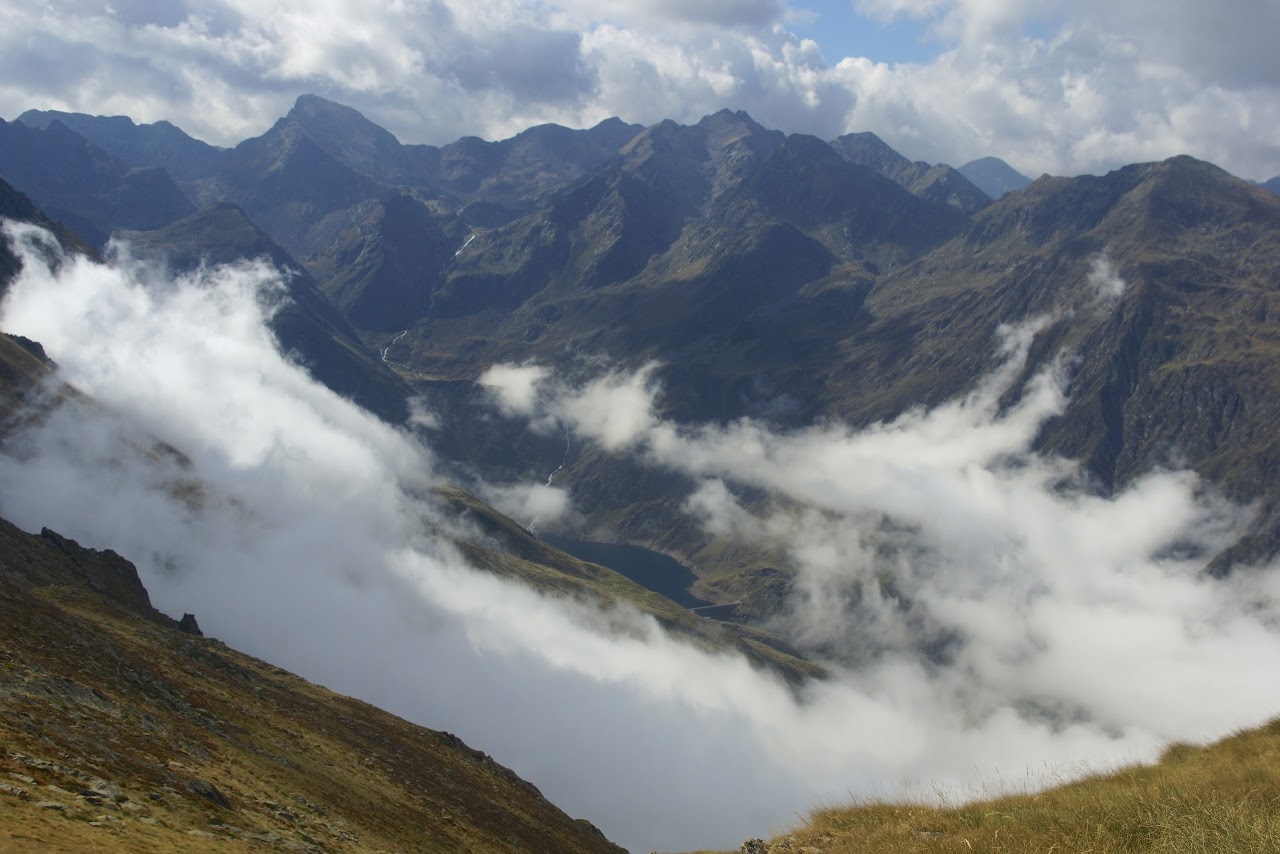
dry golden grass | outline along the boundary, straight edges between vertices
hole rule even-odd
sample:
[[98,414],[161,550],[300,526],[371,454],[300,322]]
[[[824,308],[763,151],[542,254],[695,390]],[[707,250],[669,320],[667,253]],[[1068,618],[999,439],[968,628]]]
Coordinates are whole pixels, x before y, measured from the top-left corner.
[[1092,776],[1036,794],[1015,795],[954,807],[868,801],[848,807],[816,810],[802,826],[755,849],[770,854],[881,852],[998,852],[1005,854],[1109,854],[1113,852],[1167,852],[1181,854],[1257,854],[1280,851],[1280,718],[1259,728],[1243,732],[1204,748],[1178,743],[1167,749],[1158,765],[1130,767],[1110,774]]

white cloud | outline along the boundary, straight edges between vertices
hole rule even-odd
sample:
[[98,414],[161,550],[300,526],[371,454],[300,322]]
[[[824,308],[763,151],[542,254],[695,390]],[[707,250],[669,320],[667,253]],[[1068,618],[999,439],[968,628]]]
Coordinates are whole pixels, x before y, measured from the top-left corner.
[[532,532],[536,532],[538,525],[556,523],[573,510],[569,494],[563,489],[548,484],[537,483],[533,484],[516,484],[501,486],[488,485],[481,488],[479,497]]
[[550,373],[545,367],[531,364],[521,365],[500,364],[489,368],[477,380],[478,384],[489,388],[494,394],[503,412],[507,414],[522,415],[530,415],[534,412],[537,399],[537,387]]
[[651,376],[658,365],[650,363],[634,373],[611,372],[592,378],[580,387],[571,389],[562,382],[552,378],[549,370],[537,364],[512,365],[502,364],[491,366],[476,381],[491,390],[501,411],[508,415],[538,416],[536,426],[543,432],[571,428],[599,442],[608,450],[617,450],[631,445],[653,427],[655,421],[652,411],[654,390]]
[[[881,724],[899,740],[890,745],[858,743],[868,761],[909,776],[921,771],[924,752],[936,760],[927,773],[935,775],[953,759],[995,749],[997,734],[1029,757],[1065,749],[1095,750],[1088,733],[1124,734],[1113,743],[1139,752],[1147,737],[1184,738],[1234,726],[1236,712],[1251,707],[1256,722],[1273,715],[1280,693],[1266,682],[1257,649],[1280,649],[1275,572],[1242,568],[1226,583],[1205,576],[1204,564],[1243,531],[1251,514],[1214,496],[1189,472],[1153,471],[1113,497],[1096,495],[1072,463],[1033,454],[1031,445],[1043,420],[1061,412],[1066,400],[1062,377],[1054,368],[1032,379],[1011,408],[999,405],[1021,372],[1039,322],[1005,331],[1003,366],[964,398],[857,432],[831,425],[781,435],[747,419],[727,426],[688,427],[655,419],[631,444],[640,459],[702,479],[685,505],[713,535],[785,549],[797,571],[794,599],[781,622],[795,638],[841,660],[850,669],[817,691],[800,715],[807,726],[835,709],[873,715],[892,709],[907,716]],[[563,387],[533,417],[556,420],[575,405],[573,388]],[[735,484],[779,499],[749,511],[734,495]],[[1101,258],[1092,276],[1104,292],[1123,285]],[[1057,736],[1036,735],[1037,723],[1051,725]]]
[[1105,254],[1093,259],[1088,277],[1088,281],[1094,292],[1096,298],[1105,301],[1117,299],[1122,296],[1127,285],[1114,269]]

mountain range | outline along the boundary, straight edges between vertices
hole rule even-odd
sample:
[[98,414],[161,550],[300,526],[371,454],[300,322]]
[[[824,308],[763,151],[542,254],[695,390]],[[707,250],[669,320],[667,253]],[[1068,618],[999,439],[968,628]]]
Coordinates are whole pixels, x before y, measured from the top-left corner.
[[[420,396],[433,408],[426,435],[455,484],[439,491],[445,505],[484,534],[455,543],[473,565],[536,588],[605,601],[622,598],[703,648],[734,651],[798,687],[825,675],[823,662],[842,653],[806,639],[780,619],[797,595],[797,571],[786,550],[708,530],[686,512],[699,483],[688,471],[660,467],[608,444],[529,430],[528,418],[495,410],[492,390],[479,383],[495,365],[537,365],[574,383],[637,370],[657,389],[652,417],[684,428],[751,424],[792,436],[825,424],[871,429],[974,392],[1003,362],[995,343],[1012,326],[1034,327],[1025,364],[998,402],[1001,414],[1018,409],[1037,375],[1061,376],[1065,400],[1035,431],[1034,451],[1076,465],[1091,495],[1114,496],[1156,470],[1185,468],[1252,517],[1226,547],[1198,557],[1213,576],[1250,572],[1280,555],[1280,340],[1275,332],[1280,276],[1280,195],[1198,160],[1183,156],[1091,176],[1027,178],[993,157],[954,167],[911,161],[868,132],[826,140],[764,128],[744,113],[723,110],[688,126],[666,121],[645,128],[612,118],[584,131],[544,124],[497,143],[468,137],[444,146],[406,145],[349,107],[306,95],[264,134],[226,149],[206,145],[171,125],[32,109],[0,127],[0,216],[51,228],[66,252],[91,258],[114,252],[113,237],[175,272],[263,257],[283,273],[288,299],[270,322],[280,345],[320,381],[394,425],[406,425]],[[284,702],[334,706],[256,663],[190,638],[155,617],[131,581],[133,624],[116,615],[120,597],[96,598],[52,556],[38,577],[9,569],[8,601],[64,622],[84,617],[104,648],[127,641],[179,651],[244,683],[246,668]],[[678,558],[694,571],[693,593],[728,610],[728,620],[709,620],[602,566],[572,557],[481,500],[484,484],[552,480],[577,510],[544,531],[577,540],[637,545]],[[8,423],[55,370],[34,341],[0,338],[0,403]],[[262,801],[242,779],[191,784],[187,770],[148,782],[161,796],[150,809],[221,809],[204,788]],[[608,844],[547,805],[524,833],[579,833],[563,850],[609,850]],[[10,565],[19,553],[84,553],[79,545],[5,529]],[[433,762],[460,762],[541,800],[448,739]],[[734,495],[749,510],[771,506],[769,495],[739,484]],[[249,833],[292,834],[264,808]],[[19,262],[0,245],[0,276],[11,281]],[[21,688],[61,678],[51,660]],[[181,684],[151,691],[163,697],[196,690]],[[98,715],[112,702],[84,700]],[[230,732],[242,724],[218,712]]]
[[[789,430],[828,417],[859,427],[946,399],[977,381],[994,363],[988,343],[999,326],[1042,313],[1055,314],[1028,372],[1065,347],[1077,354],[1068,409],[1043,427],[1036,446],[1081,461],[1104,493],[1176,458],[1238,500],[1261,502],[1254,527],[1215,567],[1270,557],[1280,548],[1280,493],[1273,484],[1269,285],[1276,274],[1277,197],[1186,156],[1097,176],[1040,179],[1025,186],[1007,166],[988,158],[958,169],[909,161],[869,133],[826,141],[764,129],[745,114],[723,111],[687,127],[668,121],[644,129],[612,119],[584,131],[544,125],[497,143],[467,137],[444,147],[406,145],[350,108],[306,95],[271,129],[230,149],[209,148],[168,124],[136,125],[127,119],[31,111],[3,127],[5,178],[70,224],[91,222],[90,243],[113,231],[177,266],[261,255],[297,273],[289,282],[295,305],[276,321],[278,335],[328,384],[396,422],[412,387],[442,408],[437,447],[482,476],[526,476],[559,464],[555,442],[524,437],[521,425],[492,419],[472,382],[493,363],[536,360],[571,374],[598,358],[632,369],[657,359],[664,417],[690,423],[756,418]],[[718,545],[690,527],[671,498],[691,488],[680,476],[640,477],[631,461],[585,447],[559,477],[585,515],[577,535],[647,545],[690,560],[712,599],[744,601],[743,613],[766,614],[752,571],[787,572],[769,560],[736,578],[717,562]],[[1120,311],[1087,312],[1100,262],[1125,286]],[[979,176],[999,202],[964,177]]]

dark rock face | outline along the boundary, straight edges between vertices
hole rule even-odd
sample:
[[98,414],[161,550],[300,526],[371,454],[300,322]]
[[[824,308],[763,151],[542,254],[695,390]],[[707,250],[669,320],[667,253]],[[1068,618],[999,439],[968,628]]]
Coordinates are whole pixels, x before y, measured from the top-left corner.
[[55,363],[48,357],[42,345],[38,342],[32,340],[20,335],[15,335],[7,333],[0,333],[36,358],[42,363],[52,367],[56,367]]
[[421,316],[427,309],[445,268],[451,261],[457,248],[456,236],[445,231],[444,224],[422,202],[402,192],[393,192],[384,199],[369,206],[366,213],[342,231],[332,251],[324,254],[312,264],[333,272],[325,281],[325,294],[357,327],[377,331],[398,331],[406,326],[407,319]]
[[894,150],[873,133],[865,132],[842,136],[831,142],[831,147],[849,162],[870,167],[889,178],[920,198],[947,205],[967,213],[973,213],[989,205],[993,196],[960,171],[943,164],[931,165],[922,161],[912,162]]
[[42,130],[0,120],[0,176],[30,197],[51,217],[61,220],[94,245],[101,246],[115,229],[154,229],[192,212],[195,208],[162,167],[130,167],[56,120]]
[[252,223],[240,208],[224,202],[183,218],[160,230],[125,234],[137,255],[165,260],[175,271],[189,271],[202,263],[219,264],[245,259],[265,259],[278,269],[289,274],[285,285],[290,300],[277,311],[270,322],[283,350],[296,354],[318,380],[394,424],[408,417],[406,400],[413,392],[357,339],[356,334],[338,311],[319,292],[313,279],[298,262]]
[[212,171],[221,150],[189,136],[176,126],[166,121],[139,125],[127,116],[95,116],[57,111],[28,110],[20,115],[17,121],[29,127],[44,130],[55,122],[61,123],[130,167],[162,167],[178,181],[205,176]]
[[200,628],[195,615],[191,613],[184,613],[178,622],[177,629],[183,633],[199,637],[203,637],[203,633]]
[[231,810],[232,806],[230,802],[222,792],[214,785],[204,780],[197,779],[190,781],[187,785],[190,791],[217,807],[224,810]]
[[101,551],[81,547],[76,541],[66,538],[47,528],[42,528],[39,538],[66,557],[60,568],[65,575],[65,580],[81,582],[102,595],[137,612],[150,615],[155,613],[146,590],[139,578],[135,566],[110,549]]

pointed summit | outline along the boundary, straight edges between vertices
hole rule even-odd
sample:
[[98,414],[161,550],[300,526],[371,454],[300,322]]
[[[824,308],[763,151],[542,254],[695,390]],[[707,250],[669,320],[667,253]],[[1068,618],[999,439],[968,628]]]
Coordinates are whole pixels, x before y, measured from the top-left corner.
[[853,163],[869,166],[886,175],[892,177],[913,165],[911,161],[891,147],[875,134],[870,132],[861,132],[843,135],[831,141],[830,145],[845,159]]
[[931,165],[924,161],[910,161],[870,131],[844,135],[829,143],[847,161],[872,168],[894,181],[917,197],[949,206],[968,213],[978,211],[990,204],[991,198],[958,171],[944,164]]
[[405,148],[393,134],[368,119],[356,109],[310,94],[300,96],[284,119],[297,125],[324,151],[358,173],[387,183],[416,183],[416,171],[406,161]]
[[994,199],[1014,190],[1020,189],[1031,183],[1031,179],[1014,169],[1009,164],[997,157],[986,157],[966,163],[957,170]]

